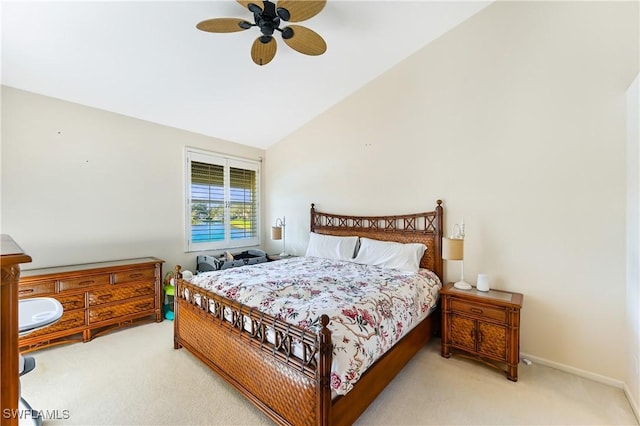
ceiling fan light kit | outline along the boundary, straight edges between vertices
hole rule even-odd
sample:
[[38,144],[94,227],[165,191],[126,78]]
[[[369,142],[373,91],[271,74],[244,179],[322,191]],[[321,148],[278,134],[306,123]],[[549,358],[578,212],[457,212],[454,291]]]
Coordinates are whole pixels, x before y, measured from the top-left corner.
[[281,22],[298,22],[306,20],[318,14],[325,6],[326,0],[313,1],[309,0],[279,0],[277,4],[267,0],[263,1],[250,1],[236,0],[254,14],[254,24],[246,20],[237,18],[214,18],[200,22],[196,26],[199,30],[216,33],[223,33],[243,31],[257,26],[263,34],[254,41],[251,50],[252,60],[259,65],[265,65],[273,59],[277,50],[277,45],[272,33],[277,31],[281,33],[281,37],[289,47],[303,54],[315,56],[323,54],[326,50],[326,43],[321,36],[309,28],[299,25],[292,25],[280,28]]

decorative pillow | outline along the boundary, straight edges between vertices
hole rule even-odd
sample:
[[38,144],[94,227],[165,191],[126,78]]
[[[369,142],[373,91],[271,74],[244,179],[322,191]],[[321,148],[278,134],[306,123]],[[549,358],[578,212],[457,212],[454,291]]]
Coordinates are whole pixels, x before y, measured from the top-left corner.
[[313,233],[313,231],[310,235],[309,245],[306,252],[306,256],[310,256],[335,260],[352,260],[354,256],[356,245],[359,237],[355,236],[347,237],[335,236]]
[[421,259],[426,249],[425,244],[415,243],[409,243],[405,244],[401,243],[383,241],[366,238],[360,238],[360,246],[358,253],[353,262],[358,263],[396,269],[409,272],[418,272]]

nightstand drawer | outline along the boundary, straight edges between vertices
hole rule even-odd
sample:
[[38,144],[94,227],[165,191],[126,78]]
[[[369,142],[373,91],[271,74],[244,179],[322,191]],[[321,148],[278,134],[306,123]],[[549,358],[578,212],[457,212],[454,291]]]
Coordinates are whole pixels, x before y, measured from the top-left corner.
[[488,318],[493,319],[502,323],[505,323],[507,319],[506,309],[499,307],[478,304],[457,299],[451,299],[451,311],[477,316],[483,318]]

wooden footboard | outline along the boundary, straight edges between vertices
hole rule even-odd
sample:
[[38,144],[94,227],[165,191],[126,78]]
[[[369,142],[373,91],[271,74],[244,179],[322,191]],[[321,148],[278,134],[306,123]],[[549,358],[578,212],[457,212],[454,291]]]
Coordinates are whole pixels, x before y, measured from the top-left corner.
[[[331,402],[330,373],[332,351],[330,332],[326,327],[330,319],[325,315],[321,318],[322,328],[318,334],[308,332],[253,309],[205,291],[182,280],[178,280],[176,292],[174,346],[186,348],[242,393],[277,423],[282,424],[311,425],[328,424],[328,413]],[[271,333],[271,339],[267,339],[267,333]]]

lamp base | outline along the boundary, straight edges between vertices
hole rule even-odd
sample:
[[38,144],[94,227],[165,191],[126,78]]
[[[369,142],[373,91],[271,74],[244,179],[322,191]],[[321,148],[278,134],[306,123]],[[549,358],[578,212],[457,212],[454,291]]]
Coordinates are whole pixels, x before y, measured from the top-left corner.
[[463,280],[456,282],[454,285],[455,288],[463,290],[469,290],[473,287],[471,285]]

